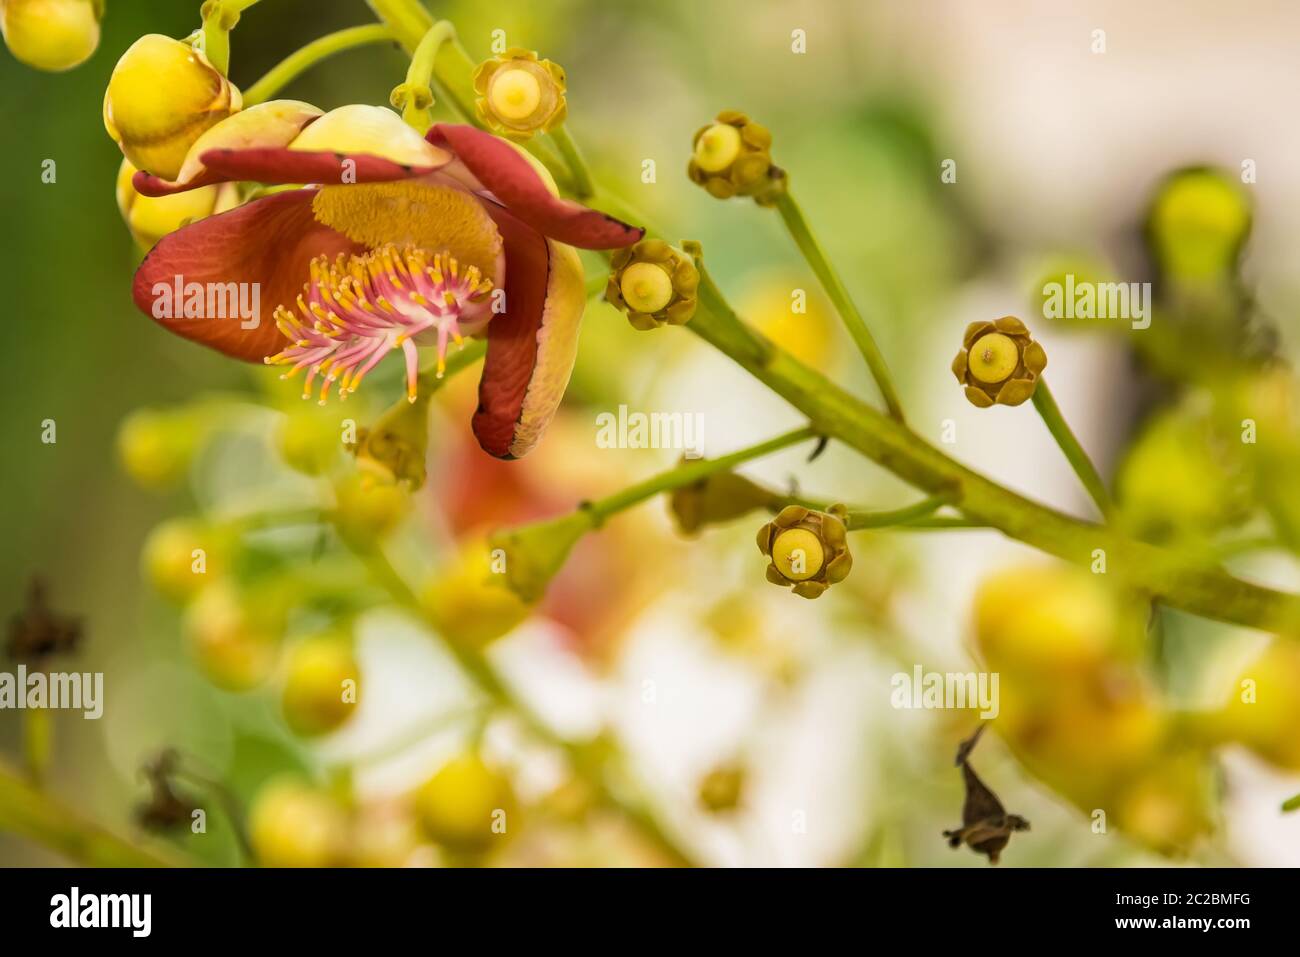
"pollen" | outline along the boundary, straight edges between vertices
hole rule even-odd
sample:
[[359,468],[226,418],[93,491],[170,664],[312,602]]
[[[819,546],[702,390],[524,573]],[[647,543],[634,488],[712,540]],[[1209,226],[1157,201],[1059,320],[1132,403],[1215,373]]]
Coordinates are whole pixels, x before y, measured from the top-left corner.
[[447,251],[432,253],[418,246],[398,246],[390,242],[362,255],[315,258],[310,265],[310,277],[293,307],[279,305],[273,314],[278,329],[291,344],[265,360],[268,364],[291,367],[281,378],[289,378],[306,369],[303,398],[314,396],[316,379],[320,376],[319,403],[324,404],[333,383],[337,382],[340,399],[355,391],[363,379],[389,352],[399,349],[404,352],[408,401],[415,402],[419,361],[416,338],[436,344],[438,376],[443,374],[448,341],[463,344],[463,323],[480,324],[492,315],[486,301],[494,285],[476,265],[463,266]]

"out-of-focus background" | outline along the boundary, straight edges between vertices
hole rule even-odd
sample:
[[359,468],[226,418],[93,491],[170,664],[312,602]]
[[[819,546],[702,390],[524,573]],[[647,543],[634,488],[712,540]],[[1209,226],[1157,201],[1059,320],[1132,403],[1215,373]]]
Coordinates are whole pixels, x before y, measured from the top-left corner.
[[[1157,187],[1172,170],[1198,165],[1238,182],[1245,160],[1258,172],[1242,191],[1254,209],[1241,275],[1253,311],[1276,329],[1275,354],[1293,354],[1300,271],[1300,131],[1288,120],[1299,80],[1300,9],[1279,0],[1238,7],[1209,2],[436,2],[473,57],[489,56],[494,31],[563,65],[569,74],[569,129],[581,141],[596,177],[676,238],[701,241],[712,273],[744,317],[850,390],[875,395],[859,359],[776,216],[749,203],[716,201],[686,179],[691,136],[721,108],[743,109],[773,130],[773,154],[859,303],[900,382],[912,426],[926,439],[1017,491],[1089,515],[1087,499],[1041,421],[1030,408],[979,410],[967,403],[948,369],[964,328],[1014,313],[1027,319],[1050,356],[1050,382],[1067,417],[1103,472],[1113,476],[1168,389],[1150,377],[1125,330],[1042,319],[1043,280],[1064,273],[1147,281],[1154,270],[1141,227]],[[153,31],[181,38],[198,26],[198,2],[110,0],[96,55],[65,75],[37,73],[0,54],[7,362],[1,379],[0,609],[17,613],[38,574],[54,607],[84,619],[84,639],[69,668],[104,672],[106,709],[98,721],[53,714],[53,747],[46,788],[78,813],[139,845],[232,865],[243,859],[229,816],[214,808],[206,834],[169,839],[145,833],[135,809],[150,793],[140,767],[167,746],[245,812],[292,771],[349,818],[353,862],[454,863],[458,858],[407,829],[405,800],[452,758],[469,750],[508,779],[519,808],[503,864],[654,863],[665,858],[632,814],[591,811],[593,825],[569,769],[602,749],[605,736],[571,750],[538,740],[518,715],[484,715],[454,655],[429,626],[390,608],[318,601],[282,629],[292,637],[347,626],[362,676],[357,712],[326,736],[302,735],[285,722],[285,660],[271,661],[258,688],[222,691],[192,637],[205,617],[241,614],[211,592],[182,610],[160,595],[145,539],[160,523],[201,515],[206,523],[292,507],[307,500],[309,481],[285,468],[279,438],[287,414],[303,415],[277,380],[165,334],[130,301],[131,275],[139,254],[113,198],[121,154],[103,130],[102,93],[118,56],[139,36]],[[971,602],[980,580],[1037,558],[994,532],[855,533],[853,576],[818,601],[805,602],[764,582],[754,538],[761,514],[684,539],[660,499],[616,519],[581,544],[539,612],[486,650],[511,693],[559,737],[587,743],[600,732],[617,743],[622,769],[616,789],[699,862],[722,865],[985,865],[939,833],[960,823],[961,779],[951,760],[956,742],[976,725],[971,713],[891,706],[891,676],[980,670]],[[692,335],[670,329],[638,334],[608,305],[590,302],[574,381],[563,411],[534,457],[499,464],[479,452],[467,431],[476,372],[456,379],[436,400],[428,482],[385,547],[417,592],[480,530],[561,512],[673,465],[680,450],[603,449],[596,443],[597,415],[629,410],[699,414],[711,457],[800,425],[800,416]],[[1003,860],[1012,865],[1119,865],[1158,862],[1300,865],[1300,815],[1281,813],[1300,778],[1238,744],[1217,746],[1185,787],[1155,780],[1141,811],[1110,809],[1088,786],[1018,758],[1002,737],[986,734],[974,765],[1010,809],[1032,820]],[[1234,677],[1267,639],[1180,615],[1163,615],[1164,655],[1157,678],[1168,714],[1213,708],[1232,692]],[[371,21],[362,1],[266,0],[246,13],[232,36],[231,80],[245,87],[297,46],[336,28]],[[788,489],[885,509],[907,503],[915,493],[848,449],[833,447],[809,465],[806,446],[745,466],[745,474]],[[142,408],[196,412],[179,430],[204,435],[179,482],[163,492],[144,490],[128,476],[118,451],[122,420]],[[310,528],[271,530],[242,556],[239,579],[301,596],[329,590],[330,574],[351,581],[355,566],[313,560],[321,545]],[[384,104],[407,59],[392,45],[359,48],[318,66],[284,92],[326,109],[349,102]],[[1294,561],[1271,550],[1235,560],[1240,572],[1280,586],[1300,586]],[[0,834],[0,863],[53,863],[61,858],[36,843]],[[24,748],[23,714],[0,710],[0,753],[16,767]],[[1109,761],[1110,731],[1093,730],[1081,712],[1077,738],[1087,761]],[[1159,456],[1143,468],[1148,485],[1186,483],[1183,462]],[[1098,828],[1095,808],[1136,824]],[[809,309],[792,315],[791,290],[808,290]],[[1161,764],[1162,750],[1143,755],[1134,776]],[[57,182],[41,182],[42,162],[57,162]],[[792,52],[792,31],[804,31],[807,52]],[[58,441],[42,442],[45,420],[54,420]],[[361,407],[373,416],[395,390]]]

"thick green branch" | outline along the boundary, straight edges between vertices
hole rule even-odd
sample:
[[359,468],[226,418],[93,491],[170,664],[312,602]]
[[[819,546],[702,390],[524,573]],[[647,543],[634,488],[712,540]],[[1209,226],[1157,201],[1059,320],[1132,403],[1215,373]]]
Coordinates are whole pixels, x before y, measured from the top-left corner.
[[0,830],[31,840],[59,853],[75,863],[95,867],[171,867],[175,862],[133,845],[81,816],[79,812],[33,786],[18,773],[0,763]]

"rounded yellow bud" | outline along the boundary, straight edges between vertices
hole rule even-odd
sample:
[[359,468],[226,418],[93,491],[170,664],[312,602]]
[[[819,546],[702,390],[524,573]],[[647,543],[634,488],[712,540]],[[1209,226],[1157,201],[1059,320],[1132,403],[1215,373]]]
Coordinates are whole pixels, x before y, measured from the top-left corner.
[[125,158],[120,166],[116,187],[116,196],[119,210],[133,238],[143,251],[148,251],[164,236],[184,226],[207,217],[216,211],[223,187],[213,185],[161,197],[145,197],[135,190],[131,181],[137,169]]
[[647,262],[637,262],[627,267],[620,281],[620,290],[628,306],[636,312],[653,313],[667,306],[674,293],[672,281],[665,269],[656,264]]
[[109,135],[118,143],[125,157],[136,167],[166,179],[176,179],[189,148],[204,131],[241,109],[241,98],[238,90],[193,47],[165,36],[151,34],[140,38],[122,55],[111,76],[104,100],[104,123]]
[[346,854],[347,820],[344,810],[324,793],[296,780],[284,779],[271,783],[256,796],[249,814],[249,838],[258,861],[264,867],[302,868],[339,866]]
[[285,720],[296,733],[306,736],[323,734],[340,726],[353,714],[358,701],[359,667],[347,640],[337,636],[319,636],[299,641],[289,653],[282,702]]
[[1244,744],[1266,760],[1282,768],[1300,770],[1300,642],[1289,636],[1276,637],[1262,655],[1242,672],[1232,690],[1232,696],[1221,717],[1223,736]]
[[74,68],[90,57],[98,46],[100,32],[98,4],[92,0],[8,0],[0,3],[0,30],[10,51],[19,61],[37,69],[59,72]]
[[484,537],[464,543],[450,563],[438,569],[422,593],[422,603],[436,629],[445,637],[465,646],[481,648],[508,633],[527,618],[530,608],[505,582],[504,557],[492,551]]
[[1001,382],[1009,377],[1015,370],[1019,362],[1019,350],[1014,341],[1007,336],[1000,333],[991,333],[977,340],[970,349],[969,362],[970,373],[980,381],[991,384]]
[[118,457],[126,473],[143,488],[164,489],[174,487],[185,477],[197,444],[196,425],[188,414],[141,409],[129,414],[119,428],[116,440]]
[[233,585],[219,580],[203,589],[188,609],[185,622],[185,630],[201,670],[218,687],[231,691],[247,691],[263,683],[274,669],[278,655],[279,622],[273,609],[251,607],[256,603],[243,600]]
[[781,532],[775,539],[772,546],[772,560],[782,574],[792,581],[804,581],[813,577],[820,571],[824,562],[824,550],[818,537],[808,529],[800,528],[794,528]]
[[410,495],[400,484],[366,482],[357,476],[353,476],[337,484],[335,522],[338,532],[351,547],[367,551],[395,528],[410,508]]
[[742,150],[742,139],[740,130],[734,125],[726,123],[717,123],[706,130],[700,135],[695,145],[694,154],[695,163],[702,170],[708,173],[716,173],[728,168],[739,156]]
[[1165,269],[1181,278],[1196,279],[1225,274],[1230,270],[1251,226],[1251,210],[1246,192],[1239,183],[1215,170],[1197,169],[1176,173],[1163,184],[1153,202],[1149,223],[1149,234],[1156,253]]
[[542,88],[538,78],[529,70],[518,67],[499,71],[493,76],[489,88],[488,99],[493,110],[501,117],[507,120],[519,121],[528,118],[538,109],[542,98]]
[[312,403],[295,402],[287,411],[276,431],[276,444],[281,457],[290,468],[308,475],[319,475],[325,473],[340,460],[343,447],[343,420],[345,416],[336,406],[321,407]]
[[188,602],[206,585],[222,575],[230,563],[228,535],[198,520],[180,518],[166,521],[154,528],[146,539],[142,553],[144,576],[167,598],[178,603]]
[[415,795],[416,813],[425,832],[436,842],[454,851],[466,853],[482,852],[488,849],[494,841],[508,833],[510,815],[515,805],[513,790],[507,778],[488,767],[477,753],[470,752],[454,758],[442,767]]

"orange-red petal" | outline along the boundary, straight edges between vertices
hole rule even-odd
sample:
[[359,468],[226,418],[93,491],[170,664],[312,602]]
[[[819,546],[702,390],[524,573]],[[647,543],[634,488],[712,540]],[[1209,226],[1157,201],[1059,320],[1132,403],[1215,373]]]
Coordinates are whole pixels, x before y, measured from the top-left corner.
[[627,224],[606,214],[554,195],[528,161],[508,142],[471,126],[450,124],[435,124],[427,136],[430,143],[450,150],[481,183],[520,220],[547,236],[572,246],[589,249],[610,249],[628,246],[642,238],[644,230]]
[[[147,255],[134,276],[133,297],[138,307],[172,332],[239,359],[256,362],[280,350],[286,344],[272,317],[277,305],[292,306],[310,275],[309,262],[316,256],[359,253],[364,247],[316,221],[311,210],[315,190],[307,189],[270,194],[228,212],[198,221],[166,236]],[[238,316],[185,318],[183,308],[177,309],[174,293],[178,279],[183,287],[188,283],[210,284],[255,284],[258,309],[255,324]],[[244,286],[245,302],[252,302],[252,285]],[[165,314],[170,303],[172,317]]]

